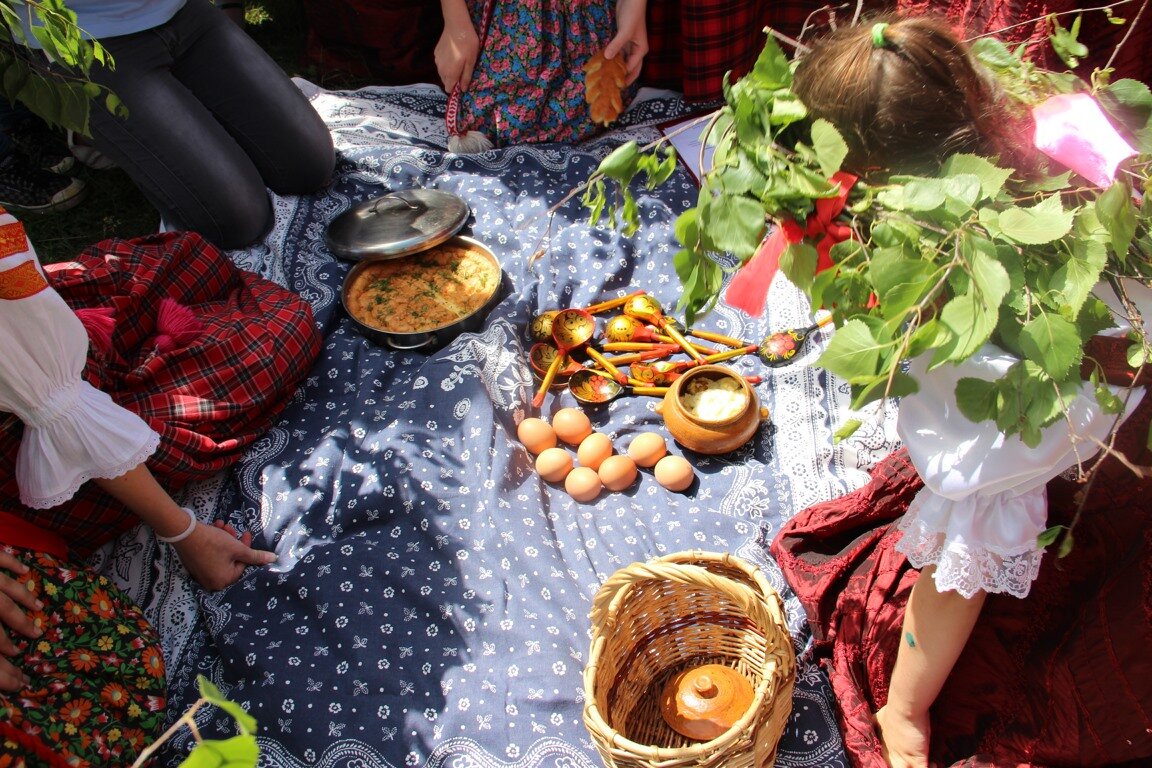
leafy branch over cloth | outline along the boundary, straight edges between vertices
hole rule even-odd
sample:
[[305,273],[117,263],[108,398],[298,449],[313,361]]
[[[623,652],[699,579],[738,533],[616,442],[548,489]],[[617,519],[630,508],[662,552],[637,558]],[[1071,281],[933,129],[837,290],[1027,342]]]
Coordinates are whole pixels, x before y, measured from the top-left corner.
[[[257,724],[254,718],[238,704],[227,699],[216,686],[203,676],[197,676],[201,697],[154,743],[144,750],[133,764],[131,768],[141,768],[147,764],[154,753],[182,727],[191,728],[197,744],[181,764],[181,768],[255,768],[259,758],[259,747],[256,740]],[[239,735],[223,740],[201,739],[194,718],[195,714],[202,706],[214,705],[232,717],[240,731]]]
[[[1152,201],[1146,191],[1152,145],[1152,91],[1135,80],[1110,81],[1108,72],[1097,72],[1090,84],[1067,72],[1042,71],[992,37],[975,41],[972,52],[1005,86],[1014,109],[1025,111],[1058,94],[1090,94],[1138,153],[1106,188],[1064,169],[1027,177],[992,157],[953,155],[934,175],[872,175],[855,181],[847,192],[837,180],[848,149],[834,125],[811,117],[792,89],[794,65],[770,36],[751,73],[725,87],[725,103],[708,134],[715,147],[712,168],[704,175],[697,204],[679,216],[674,229],[683,246],[674,259],[684,289],[679,306],[690,322],[717,302],[725,273],[715,254],[727,252],[745,264],[758,252],[770,231],[782,228],[792,233],[779,256],[779,269],[818,306],[831,307],[839,327],[817,363],[852,384],[855,408],[881,398],[911,394],[919,387],[903,363],[914,357],[927,356],[930,368],[965,361],[990,341],[1020,358],[998,381],[963,379],[957,390],[958,405],[972,421],[993,420],[1001,431],[1035,446],[1044,427],[1066,417],[1069,400],[1081,386],[1085,344],[1100,331],[1115,325],[1115,318],[1096,293],[1103,284],[1116,291],[1137,330],[1142,320],[1125,294],[1125,281],[1152,279]],[[834,221],[852,236],[824,243],[823,230],[810,226],[818,206],[844,195]],[[630,177],[610,155],[593,181],[617,181],[625,228],[629,226]],[[1142,366],[1152,350],[1143,331],[1133,331],[1129,362]],[[1094,373],[1097,398],[1107,412],[1120,413],[1123,404]],[[1076,50],[1075,27],[1059,31],[1063,50]],[[604,203],[593,197],[594,221]]]
[[[85,38],[83,31],[77,24],[77,17],[62,0],[0,0],[0,91],[11,101],[19,101],[49,123],[87,134],[89,110],[93,101],[98,100],[113,114],[125,114],[125,109],[117,96],[106,88],[91,82],[88,77],[93,65],[114,67],[112,59],[97,41]],[[29,28],[42,50],[31,47],[22,19],[33,21]],[[50,60],[62,66],[58,68],[50,66]]]

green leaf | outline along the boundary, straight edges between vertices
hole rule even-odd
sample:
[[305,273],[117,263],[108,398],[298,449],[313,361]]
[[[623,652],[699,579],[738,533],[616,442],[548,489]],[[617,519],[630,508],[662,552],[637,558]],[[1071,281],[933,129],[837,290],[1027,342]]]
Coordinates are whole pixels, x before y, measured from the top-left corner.
[[909,340],[905,357],[911,359],[939,346],[947,340],[948,334],[935,317],[921,324],[914,332]]
[[629,184],[637,172],[640,154],[638,145],[636,141],[630,141],[614,149],[600,164],[597,170],[605,176],[619,182],[623,185]]
[[1106,227],[1110,237],[1113,251],[1122,258],[1126,255],[1136,233],[1137,225],[1137,212],[1131,197],[1131,187],[1123,181],[1118,181],[1105,190],[1096,200],[1097,215],[1101,223]]
[[1072,228],[1074,211],[1064,209],[1059,195],[1050,195],[1031,208],[1008,207],[999,214],[999,227],[1004,236],[1022,244],[1040,245],[1053,242],[1065,236]]
[[848,153],[847,145],[835,127],[825,119],[818,119],[813,122],[811,129],[812,142],[819,164],[824,175],[830,177],[839,170]]
[[877,339],[875,334],[882,331],[882,324],[859,317],[849,320],[839,327],[818,359],[817,364],[851,383],[871,383],[874,378],[884,372],[892,349],[892,339]]
[[1063,558],[1069,555],[1073,549],[1074,543],[1073,533],[1071,529],[1068,529],[1063,538],[1057,554],[1058,558]]
[[1058,539],[1062,531],[1066,530],[1066,526],[1058,525],[1045,529],[1037,538],[1037,546],[1042,549],[1049,547]]
[[1039,444],[1042,428],[1058,419],[1063,411],[1062,395],[1051,380],[1036,363],[1029,360],[1022,360],[1013,364],[1005,374],[996,382],[997,394],[996,424],[1006,435],[1019,434],[1022,440],[1032,448]]
[[807,109],[799,99],[790,95],[786,96],[780,95],[773,101],[769,117],[771,125],[786,127],[807,117]]
[[900,370],[893,370],[887,375],[873,377],[868,383],[854,385],[852,407],[860,408],[869,403],[886,397],[891,398],[899,398],[913,394],[919,390],[918,384],[914,378]]
[[1138,339],[1126,349],[1126,361],[1131,368],[1136,369],[1146,365],[1152,364],[1152,360],[1149,356],[1150,350]]
[[236,722],[242,733],[246,735],[255,734],[257,730],[257,724],[254,718],[238,704],[227,699],[212,682],[202,675],[198,675],[197,679],[201,697],[231,715]]
[[751,72],[752,79],[760,86],[771,89],[789,87],[792,82],[791,63],[772,36],[767,36],[765,44]]
[[677,311],[684,314],[686,324],[691,326],[697,317],[708,312],[718,299],[723,279],[723,272],[719,265],[704,254],[685,248],[677,252],[673,258],[674,267],[684,289],[678,302]]
[[1131,136],[1140,152],[1145,154],[1152,151],[1152,92],[1146,84],[1136,80],[1124,78],[1106,85],[1097,92],[1098,101],[1108,114]]
[[1094,378],[1093,382],[1094,388],[1094,395],[1098,404],[1104,412],[1115,414],[1120,413],[1123,409],[1123,400],[1113,392],[1106,382],[1100,381],[1094,372]]
[[1052,275],[1048,288],[1061,297],[1069,315],[1073,317],[1079,313],[1092,290],[1100,280],[1102,272],[1107,264],[1108,254],[1102,239],[1095,239],[1081,224],[1079,216],[1076,229],[1078,237],[1070,238],[1071,248],[1066,259]]
[[742,195],[746,193],[756,193],[765,187],[767,180],[759,168],[748,157],[740,157],[725,165],[716,167],[713,172],[713,177],[717,188],[730,195]]
[[1080,59],[1088,55],[1088,48],[1078,40],[1081,18],[1078,14],[1074,19],[1070,29],[1066,29],[1059,23],[1055,14],[1051,14],[1048,18],[1054,27],[1050,40],[1054,50],[1064,63],[1070,68],[1074,69],[1080,65]]
[[938,268],[930,261],[920,258],[913,259],[905,257],[903,249],[893,248],[873,249],[870,267],[871,282],[877,296],[882,297],[881,308],[886,318],[897,318],[910,308],[920,305],[932,288]]
[[756,201],[747,197],[722,194],[707,201],[700,209],[700,226],[711,232],[713,242],[718,250],[727,251],[744,260],[752,256],[763,237],[765,228],[763,207]]
[[834,443],[838,443],[854,434],[862,425],[861,419],[849,419],[834,433],[833,438]]
[[972,175],[978,179],[982,197],[986,199],[994,199],[1000,192],[1011,175],[1013,170],[999,167],[984,157],[970,154],[958,154],[950,157],[946,162],[941,173],[946,176]]
[[1024,323],[1019,338],[1021,348],[1028,359],[1034,361],[1050,376],[1055,379],[1061,379],[1067,376],[1074,366],[1078,366],[1082,355],[1082,340],[1076,327],[1073,323],[1058,315],[1042,313]]
[[994,383],[982,379],[971,377],[962,377],[958,382],[955,391],[957,405],[962,414],[972,422],[978,422],[994,419],[997,411],[997,389]]
[[989,339],[998,322],[1000,304],[1009,290],[1010,284],[1008,273],[996,259],[981,249],[978,241],[967,239],[961,243],[968,262],[966,273],[970,280],[970,285],[967,291],[954,297],[945,304],[939,316],[940,323],[949,333],[949,338],[936,349],[932,364],[933,368],[946,360],[959,361],[970,356]]
[[799,243],[789,244],[781,255],[780,262],[780,269],[791,282],[802,290],[807,291],[812,284],[815,274],[818,257],[817,249],[805,240]]
[[594,227],[600,223],[600,219],[604,214],[604,207],[608,200],[604,193],[604,182],[598,179],[589,185],[584,191],[583,203],[584,207],[588,209],[588,225]]
[[958,174],[944,178],[944,190],[947,200],[947,207],[955,216],[962,216],[968,213],[976,204],[983,194],[983,188],[980,179],[973,174]]
[[224,740],[208,740],[200,741],[184,761],[180,764],[180,768],[255,768],[259,759],[259,749],[255,737],[250,735],[243,735]]

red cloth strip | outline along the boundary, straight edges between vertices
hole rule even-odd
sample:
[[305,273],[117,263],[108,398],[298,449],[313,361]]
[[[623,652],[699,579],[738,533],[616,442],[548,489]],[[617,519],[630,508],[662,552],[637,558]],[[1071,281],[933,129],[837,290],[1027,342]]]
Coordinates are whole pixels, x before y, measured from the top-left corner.
[[68,560],[68,548],[64,541],[54,533],[38,527],[22,518],[0,511],[0,544],[6,544],[13,547],[39,552],[45,552],[63,560]]

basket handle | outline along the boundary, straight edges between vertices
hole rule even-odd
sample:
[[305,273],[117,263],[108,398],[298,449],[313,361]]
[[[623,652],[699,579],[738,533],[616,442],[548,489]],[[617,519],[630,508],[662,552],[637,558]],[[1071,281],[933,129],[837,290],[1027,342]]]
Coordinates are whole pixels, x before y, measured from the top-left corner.
[[636,563],[618,570],[604,582],[594,598],[590,616],[593,627],[601,625],[610,626],[619,605],[630,587],[640,582],[651,580],[668,580],[691,586],[701,585],[729,593],[738,603],[740,608],[761,626],[783,622],[782,607],[778,598],[774,601],[765,601],[762,596],[746,585],[714,573],[703,567],[689,564],[656,561],[644,563]]

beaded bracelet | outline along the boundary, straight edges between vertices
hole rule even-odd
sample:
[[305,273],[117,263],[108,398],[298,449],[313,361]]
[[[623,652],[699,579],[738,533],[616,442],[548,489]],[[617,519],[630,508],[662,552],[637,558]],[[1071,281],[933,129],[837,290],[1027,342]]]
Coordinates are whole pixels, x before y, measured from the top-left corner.
[[198,521],[193,511],[186,507],[180,508],[189,516],[189,524],[187,528],[180,533],[173,536],[165,536],[157,535],[157,540],[166,544],[173,544],[181,542],[190,536],[194,531],[198,525]]

